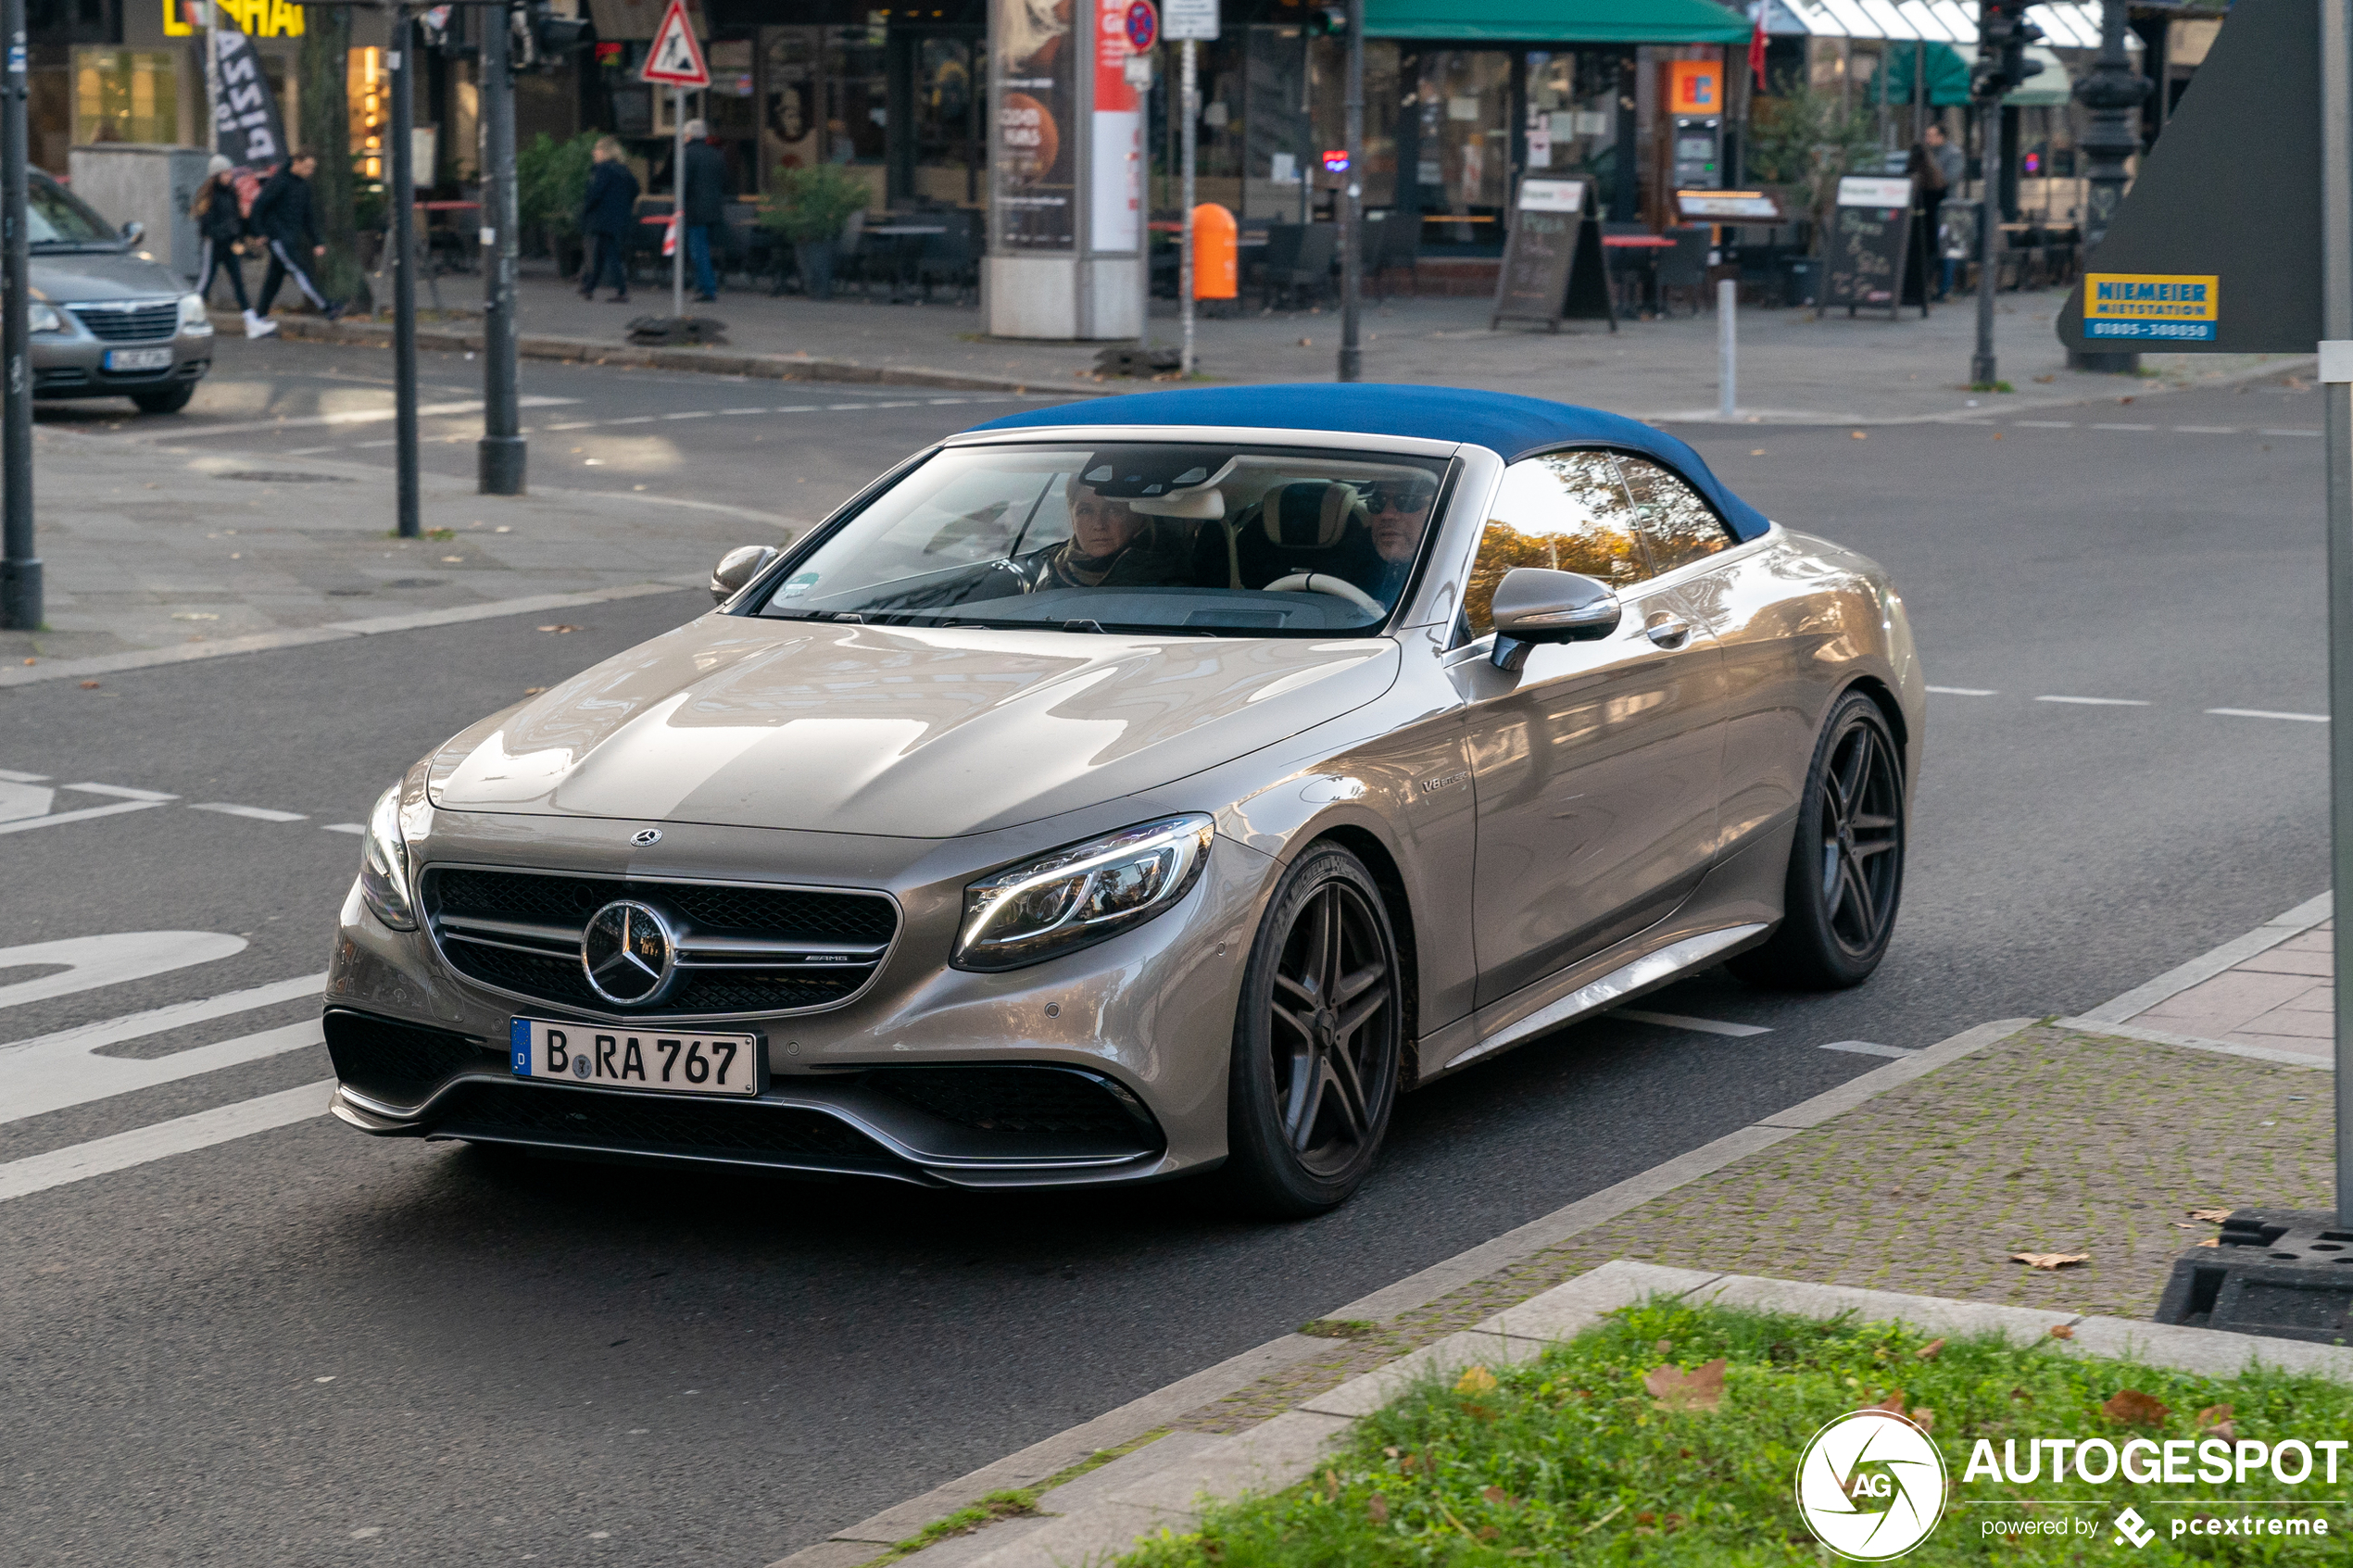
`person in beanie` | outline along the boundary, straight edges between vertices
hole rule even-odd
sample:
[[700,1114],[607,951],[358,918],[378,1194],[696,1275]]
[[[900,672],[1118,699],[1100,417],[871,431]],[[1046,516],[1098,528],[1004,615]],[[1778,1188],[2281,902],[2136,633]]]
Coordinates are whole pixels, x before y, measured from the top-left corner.
[[198,295],[209,298],[216,275],[226,272],[242,312],[247,339],[257,338],[276,332],[276,324],[259,318],[250,304],[242,273],[241,258],[245,249],[246,228],[234,182],[233,163],[225,157],[216,154],[208,161],[208,177],[193,199],[191,212],[200,234]]
[[727,171],[725,157],[709,139],[707,124],[702,119],[688,119],[685,127],[686,151],[684,224],[688,260],[693,271],[698,301],[715,301],[717,285],[711,250],[719,228],[724,224]]
[[593,300],[597,289],[610,277],[614,288],[613,303],[628,300],[627,248],[635,222],[639,185],[623,159],[623,145],[616,136],[601,136],[592,149],[592,167],[579,225],[589,243],[589,254],[583,267],[579,294]]
[[248,217],[252,230],[261,238],[270,259],[257,305],[259,315],[267,317],[281,285],[290,276],[306,297],[332,321],[343,314],[342,303],[329,300],[312,280],[308,268],[326,249],[317,232],[309,176],[317,169],[316,155],[299,150],[262,185]]

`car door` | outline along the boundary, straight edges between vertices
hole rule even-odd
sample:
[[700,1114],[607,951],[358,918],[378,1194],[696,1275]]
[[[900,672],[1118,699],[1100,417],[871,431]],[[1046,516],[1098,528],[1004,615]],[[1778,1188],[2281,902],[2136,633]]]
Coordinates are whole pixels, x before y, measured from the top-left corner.
[[[1507,469],[1474,558],[1453,675],[1464,696],[1477,814],[1473,909],[1481,1006],[1501,998],[1667,917],[1695,887],[1712,858],[1723,753],[1721,652],[1677,587],[1662,583],[1612,453],[1572,449],[1526,459]],[[1491,596],[1505,571],[1523,565],[1577,571],[1616,587],[1625,611],[1618,630],[1599,641],[1537,646],[1516,673],[1491,664]]]

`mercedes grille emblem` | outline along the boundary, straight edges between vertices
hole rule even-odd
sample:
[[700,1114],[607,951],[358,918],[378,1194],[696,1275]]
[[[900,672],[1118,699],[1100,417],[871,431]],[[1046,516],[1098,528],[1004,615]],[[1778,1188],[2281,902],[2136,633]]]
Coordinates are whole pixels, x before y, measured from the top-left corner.
[[600,909],[585,926],[581,944],[583,967],[589,985],[600,997],[622,1006],[656,1001],[673,977],[677,955],[676,938],[662,916],[649,906],[634,900],[617,900]]
[[636,847],[649,847],[660,842],[662,836],[661,831],[657,828],[646,828],[632,834],[630,842]]

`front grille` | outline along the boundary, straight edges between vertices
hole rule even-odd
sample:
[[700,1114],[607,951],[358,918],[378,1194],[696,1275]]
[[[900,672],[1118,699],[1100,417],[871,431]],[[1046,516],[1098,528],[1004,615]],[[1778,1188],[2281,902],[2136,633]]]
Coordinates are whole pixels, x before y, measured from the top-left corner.
[[1092,1136],[1128,1142],[1157,1132],[1147,1115],[1094,1075],[1066,1069],[1018,1066],[878,1069],[867,1074],[867,1084],[945,1120],[982,1131],[1032,1135]]
[[[865,985],[885,955],[898,925],[896,904],[876,893],[642,881],[458,867],[432,869],[423,880],[423,898],[437,944],[452,966],[479,982],[571,1010],[624,1017],[699,1017],[805,1010],[840,1004]],[[589,986],[579,955],[582,932],[597,910],[623,897],[661,909],[679,936],[678,974],[666,993],[648,1003],[623,1006],[599,996]]]
[[436,1106],[430,1132],[441,1135],[547,1143],[612,1151],[816,1164],[848,1170],[904,1169],[882,1147],[830,1114],[799,1107],[670,1099],[598,1090],[484,1081],[459,1084]]
[[467,1067],[504,1066],[504,1057],[460,1035],[334,1008],[325,1013],[321,1024],[337,1079],[368,1098],[395,1106],[419,1105],[449,1078]]
[[178,328],[180,305],[174,300],[124,308],[106,306],[68,306],[72,315],[96,338],[110,343],[144,341],[173,337]]

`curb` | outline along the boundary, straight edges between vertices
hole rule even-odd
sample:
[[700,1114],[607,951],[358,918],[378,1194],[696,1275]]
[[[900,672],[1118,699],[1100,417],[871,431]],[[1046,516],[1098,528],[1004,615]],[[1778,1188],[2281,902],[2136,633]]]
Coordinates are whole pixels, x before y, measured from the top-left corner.
[[[2074,1022],[2088,1024],[2119,1024],[2258,955],[2328,921],[2333,910],[2333,893],[2324,893],[2300,904],[2259,926],[2154,978],[2079,1016]],[[2221,1049],[2252,1050],[2256,1048],[2232,1047],[2215,1042]]]
[[[2006,1037],[2036,1022],[2018,1017],[1981,1024],[1698,1148],[1324,1314],[1325,1318],[1389,1321],[1760,1150]],[[1179,1414],[1246,1386],[1268,1372],[1330,1349],[1329,1341],[1295,1334],[1272,1340],[860,1522],[774,1562],[770,1568],[857,1568],[929,1523],[998,1490],[1048,1475],[1092,1452],[1125,1443]],[[1287,1455],[1296,1422],[1266,1438]],[[1236,1441],[1267,1433],[1288,1414],[1237,1436]],[[1260,1463],[1242,1449],[1244,1470]]]
[[[915,368],[880,368],[853,361],[768,354],[749,354],[715,349],[643,347],[592,339],[533,333],[518,337],[518,354],[526,358],[675,370],[749,378],[914,386],[952,390],[1030,392],[1033,383]],[[276,316],[281,339],[390,347],[393,328],[373,322],[337,321],[300,315]],[[420,325],[416,334],[417,347],[429,350],[480,352],[484,344],[482,330]],[[242,318],[216,311],[216,331],[242,330]]]

